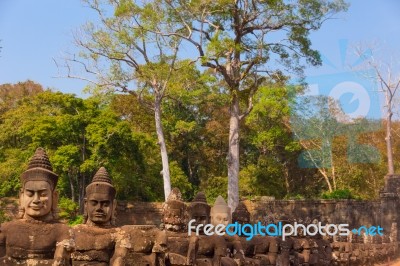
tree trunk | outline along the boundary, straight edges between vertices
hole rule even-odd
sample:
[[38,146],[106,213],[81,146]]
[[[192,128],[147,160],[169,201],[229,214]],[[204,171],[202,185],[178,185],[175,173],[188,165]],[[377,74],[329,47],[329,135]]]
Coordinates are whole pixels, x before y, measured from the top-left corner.
[[290,195],[290,187],[289,174],[289,170],[287,164],[287,162],[285,162],[283,163],[284,171],[285,185],[286,191],[286,195]]
[[385,137],[387,149],[388,168],[388,174],[390,175],[394,174],[394,166],[392,149],[391,130],[391,120],[392,116],[391,107],[388,111],[387,117],[386,132],[386,139]]
[[68,174],[67,174],[69,179],[71,192],[71,199],[74,203],[75,201],[75,193],[74,180],[73,180],[71,172],[69,170]]
[[231,209],[231,212],[233,212],[237,206],[239,202],[239,188],[238,184],[239,174],[239,124],[240,120],[239,105],[239,100],[237,95],[233,92],[232,98],[230,114],[230,124],[229,137],[228,160],[228,204]]
[[80,213],[83,213],[84,211],[84,206],[85,190],[86,186],[85,175],[79,172],[78,175],[79,193],[78,197],[79,205],[79,209]]
[[329,178],[329,177],[326,170],[322,168],[323,169],[319,168],[318,167],[318,171],[321,173],[325,180],[329,190],[329,192],[333,192],[332,186],[330,181]]
[[164,135],[162,127],[161,116],[161,100],[159,100],[157,96],[156,98],[154,107],[155,115],[155,122],[157,135],[158,139],[158,143],[160,147],[161,152],[162,166],[162,171],[164,187],[164,191],[165,201],[166,201],[171,191],[170,174],[168,161],[168,157]]

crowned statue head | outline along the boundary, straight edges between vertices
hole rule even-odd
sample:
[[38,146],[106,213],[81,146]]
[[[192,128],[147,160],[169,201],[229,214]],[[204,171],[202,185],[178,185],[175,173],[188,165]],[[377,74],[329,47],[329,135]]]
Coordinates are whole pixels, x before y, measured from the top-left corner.
[[108,173],[104,167],[101,167],[97,172],[93,178],[91,183],[86,187],[85,210],[84,218],[87,225],[102,227],[109,227],[115,225],[115,219],[116,199],[115,201],[116,190],[113,185]]
[[233,222],[237,222],[240,224],[246,224],[250,223],[250,214],[245,205],[241,200],[235,210],[232,214],[232,220]]
[[31,220],[51,221],[55,219],[57,213],[58,193],[56,192],[56,188],[58,180],[58,176],[53,171],[52,166],[46,153],[43,148],[38,148],[30,160],[26,171],[22,173],[20,179],[22,187],[20,191],[20,199],[19,218]]
[[166,201],[163,205],[163,214],[162,221],[164,226],[166,230],[170,231],[174,231],[176,232],[184,230],[187,221],[186,206],[182,199],[181,191],[177,188],[173,188],[170,193]]
[[189,220],[195,219],[194,225],[204,224],[209,224],[210,220],[210,213],[211,207],[207,203],[205,194],[202,192],[198,192],[195,197],[190,203],[188,209]]
[[226,226],[230,223],[231,223],[231,210],[230,208],[225,201],[223,197],[219,195],[216,200],[213,207],[211,209],[211,223],[215,226],[219,225],[217,224],[222,224]]

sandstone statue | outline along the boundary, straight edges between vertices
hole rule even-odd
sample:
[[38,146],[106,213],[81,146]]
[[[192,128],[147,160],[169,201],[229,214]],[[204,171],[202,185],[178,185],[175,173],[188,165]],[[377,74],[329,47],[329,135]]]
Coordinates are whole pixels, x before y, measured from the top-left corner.
[[204,226],[210,223],[210,215],[211,207],[207,204],[205,195],[203,192],[199,192],[195,197],[192,202],[190,202],[188,209],[189,220],[196,220],[193,224],[192,231],[193,236],[197,233],[195,228],[199,225],[203,225],[198,229],[200,236],[197,236],[196,240],[198,243],[196,246],[196,265],[200,266],[223,265],[236,265],[235,263],[231,264],[226,264],[234,262],[229,258],[226,257],[229,256],[228,247],[224,237],[216,235],[209,236],[203,235],[204,231],[203,230]]
[[[246,259],[246,265],[275,265],[278,253],[278,246],[279,248],[278,238],[269,236],[255,235],[252,239],[248,240],[244,237],[241,237],[240,239]],[[238,222],[237,223],[242,225],[251,223],[250,214],[243,202],[241,200],[235,210],[232,214],[232,223]]]
[[166,265],[193,265],[195,261],[196,243],[196,237],[188,237],[188,234],[186,230],[187,220],[186,206],[182,199],[181,193],[178,188],[173,188],[171,192],[163,206],[163,213],[162,224],[165,231],[166,229],[167,242],[168,250],[165,259]]
[[58,177],[53,171],[52,166],[46,153],[42,148],[38,148],[28,164],[28,169],[21,176],[21,187],[20,196],[19,219],[2,224],[0,228],[0,265],[33,265],[37,266],[48,265],[70,265],[70,254],[74,247],[74,242],[70,228],[68,226],[57,221],[57,202],[58,196],[56,188]]
[[[240,265],[245,262],[245,258],[243,248],[240,241],[240,237],[236,235],[234,236],[230,236],[225,234],[224,239],[226,243],[228,250],[227,248],[228,253],[226,257],[221,258],[221,265]],[[215,226],[222,223],[225,227],[232,222],[231,211],[230,207],[226,203],[222,196],[218,196],[211,210],[211,223]]]
[[130,244],[128,235],[122,230],[115,227],[115,216],[116,202],[115,197],[116,191],[105,168],[101,167],[94,176],[91,183],[86,187],[85,210],[85,224],[75,226],[73,229],[76,243],[76,250],[72,255],[72,265],[88,265],[105,266],[109,265],[118,266],[125,265],[125,257]]

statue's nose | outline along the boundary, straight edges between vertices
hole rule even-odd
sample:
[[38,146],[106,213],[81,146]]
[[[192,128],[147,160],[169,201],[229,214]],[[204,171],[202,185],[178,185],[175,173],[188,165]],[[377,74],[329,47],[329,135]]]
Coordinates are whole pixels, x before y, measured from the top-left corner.
[[40,203],[40,199],[38,193],[35,193],[33,199],[33,203],[38,204]]

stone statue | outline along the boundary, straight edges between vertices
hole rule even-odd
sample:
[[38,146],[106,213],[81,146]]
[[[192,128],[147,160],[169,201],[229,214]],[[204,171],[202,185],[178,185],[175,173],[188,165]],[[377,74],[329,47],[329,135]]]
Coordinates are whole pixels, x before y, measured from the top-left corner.
[[165,259],[166,265],[193,265],[195,261],[197,238],[194,236],[189,238],[186,230],[187,222],[186,206],[182,199],[181,193],[178,188],[173,188],[165,203],[163,205],[163,213],[162,222],[163,226],[166,231],[167,243],[168,248]]
[[[260,235],[256,235],[250,240],[246,240],[246,237],[242,237],[240,238],[244,253],[246,262],[245,266],[246,265],[275,265],[276,263],[277,256],[279,245],[277,237],[264,236]],[[242,225],[250,223],[250,214],[243,202],[239,202],[238,206],[232,214],[232,222],[235,223],[236,222]]]
[[207,203],[205,195],[203,192],[198,192],[195,197],[189,205],[188,209],[189,219],[190,220],[194,219],[197,221],[192,225],[196,226],[200,224],[201,224],[205,225],[210,223],[210,212],[211,208]]
[[[195,241],[198,242],[196,252],[196,265],[201,266],[224,265],[226,262],[224,258],[228,255],[228,248],[224,238],[216,235],[209,236],[205,236],[203,230],[202,226],[199,231],[200,235],[196,237]],[[193,232],[192,239],[195,234],[195,227],[200,224],[203,224],[203,226],[210,223],[210,215],[211,207],[207,204],[205,194],[200,191],[190,203],[188,208],[189,220],[195,220],[192,228]]]
[[[158,266],[165,266],[165,254],[169,255],[168,254],[167,245],[167,235],[165,230],[161,230],[154,225],[124,225],[121,229],[129,235],[131,241],[126,258],[126,265],[135,265]],[[176,228],[179,232],[179,225],[184,221],[178,221],[175,226],[170,227],[169,220],[165,220],[166,226],[170,229]],[[184,260],[186,264],[186,258],[182,260]],[[175,255],[171,255],[171,259],[172,257]]]
[[[228,250],[228,256],[221,258],[221,265],[240,265],[245,262],[245,258],[243,248],[241,244],[240,237],[236,235],[234,236],[225,235],[224,237]],[[222,196],[218,196],[211,210],[211,223],[215,226],[222,224],[226,226],[231,223],[231,209],[226,203]],[[233,259],[229,258],[232,257]]]
[[215,202],[213,207],[211,209],[211,223],[215,226],[218,224],[224,224],[226,227],[230,222],[231,224],[231,210],[226,203],[222,196],[218,196]]
[[48,265],[70,265],[70,254],[74,248],[74,242],[71,231],[68,226],[57,221],[56,213],[58,195],[55,188],[59,177],[53,172],[52,166],[46,153],[42,148],[38,148],[28,164],[28,169],[21,176],[21,183],[19,215],[19,219],[2,224],[0,228],[0,257],[0,265],[33,265],[37,266]]
[[161,230],[154,225],[124,225],[121,229],[129,235],[131,240],[130,247],[126,256],[126,265],[136,265],[157,266],[161,266],[165,265],[165,254],[167,251],[167,241],[166,232],[163,230]]
[[94,265],[101,266],[112,265],[116,266],[125,265],[124,261],[128,248],[130,247],[129,238],[123,230],[114,227],[116,202],[115,197],[116,191],[105,168],[101,167],[94,176],[91,183],[86,187],[85,210],[85,224],[78,225],[73,228],[76,242],[76,251],[71,255],[73,265]]

